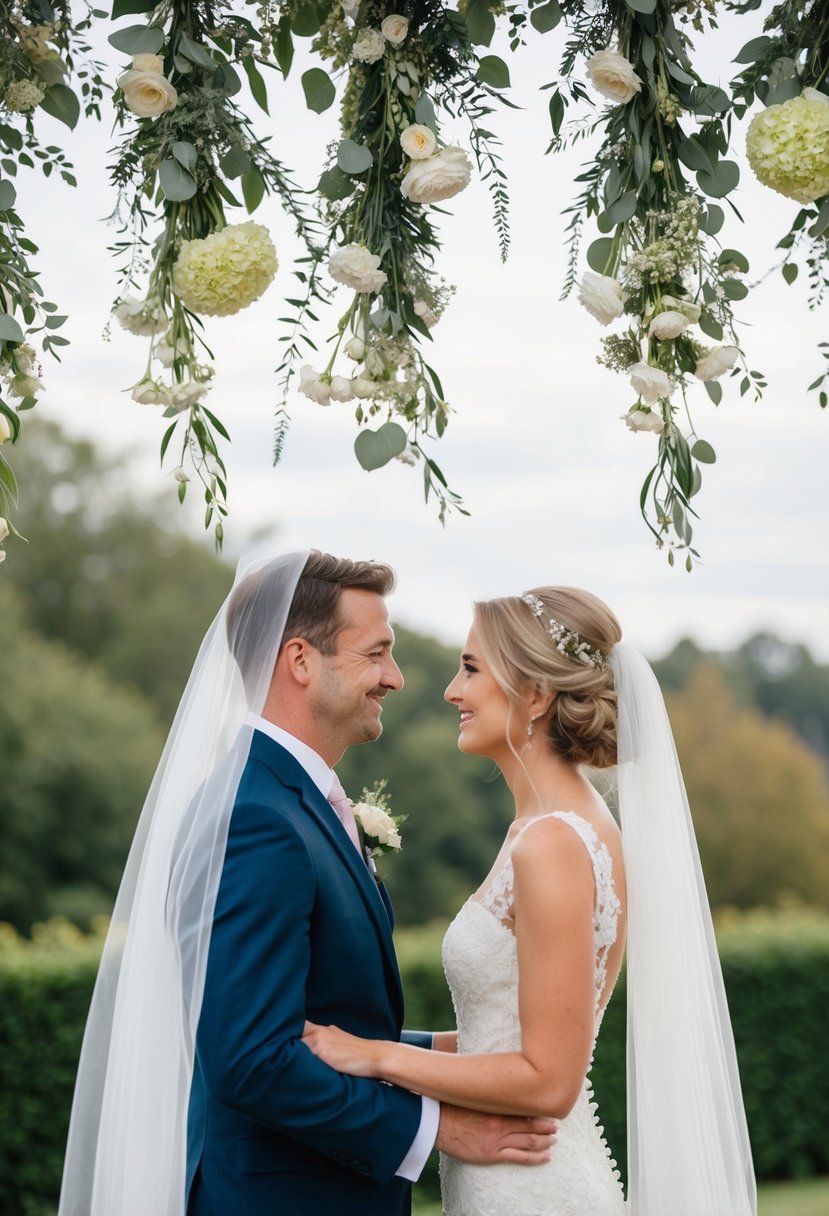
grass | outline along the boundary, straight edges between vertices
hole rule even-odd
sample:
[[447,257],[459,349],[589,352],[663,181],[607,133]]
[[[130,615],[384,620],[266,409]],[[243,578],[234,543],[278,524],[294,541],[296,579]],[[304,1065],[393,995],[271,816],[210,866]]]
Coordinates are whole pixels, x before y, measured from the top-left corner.
[[[829,1211],[829,1178],[791,1182],[767,1184],[759,1188],[758,1216],[826,1216]],[[441,1216],[440,1205],[415,1203],[412,1216]]]

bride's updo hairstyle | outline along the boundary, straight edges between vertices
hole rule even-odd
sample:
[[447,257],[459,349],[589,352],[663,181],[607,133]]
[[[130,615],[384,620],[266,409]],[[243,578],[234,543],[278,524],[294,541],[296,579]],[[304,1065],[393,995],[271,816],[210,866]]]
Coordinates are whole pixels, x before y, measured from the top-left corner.
[[[605,769],[617,763],[617,700],[612,672],[606,660],[612,648],[621,638],[621,628],[615,616],[599,598],[581,589],[565,587],[539,587],[528,593],[533,606],[520,597],[503,597],[474,604],[474,624],[484,659],[514,708],[527,688],[537,688],[554,696],[547,735],[555,751],[572,762]],[[551,621],[578,635],[579,643],[603,657],[604,665],[590,665],[560,650],[548,631]],[[542,723],[536,723],[536,737]]]

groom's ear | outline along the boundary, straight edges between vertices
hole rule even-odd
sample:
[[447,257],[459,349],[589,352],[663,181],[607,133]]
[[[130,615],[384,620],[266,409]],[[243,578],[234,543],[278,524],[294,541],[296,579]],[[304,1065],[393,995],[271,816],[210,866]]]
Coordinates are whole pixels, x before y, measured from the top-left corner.
[[290,639],[284,643],[281,649],[277,665],[281,668],[287,678],[302,687],[306,687],[311,682],[314,658],[317,650],[305,639],[299,637]]

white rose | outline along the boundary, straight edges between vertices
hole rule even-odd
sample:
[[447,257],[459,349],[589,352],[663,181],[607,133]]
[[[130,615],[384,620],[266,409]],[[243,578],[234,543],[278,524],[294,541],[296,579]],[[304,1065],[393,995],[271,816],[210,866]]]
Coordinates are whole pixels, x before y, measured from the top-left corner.
[[433,131],[427,126],[415,123],[406,128],[400,135],[400,142],[402,150],[410,159],[415,160],[427,159],[435,153],[436,145],[436,137]]
[[341,402],[346,402],[352,399],[353,395],[351,380],[341,376],[333,376],[329,385],[330,392],[330,399]]
[[666,309],[680,312],[688,319],[691,324],[695,324],[699,321],[702,311],[701,306],[688,300],[675,298],[669,295],[662,296],[662,302]]
[[427,328],[431,328],[436,324],[437,319],[433,311],[425,301],[421,300],[416,300],[413,306],[414,312],[423,322]]
[[331,391],[329,383],[321,379],[321,374],[309,365],[304,365],[300,370],[300,380],[299,391],[316,403],[322,405],[328,405],[330,401]]
[[145,378],[134,386],[131,395],[133,400],[140,404],[160,404],[167,405],[171,403],[167,388],[150,378]]
[[603,325],[608,325],[622,314],[624,310],[622,285],[614,278],[588,271],[584,275],[578,290],[578,299],[591,315]]
[[618,104],[625,104],[642,88],[642,82],[635,72],[632,65],[622,54],[609,49],[594,53],[585,63],[592,85],[601,95]]
[[123,93],[127,108],[139,117],[156,117],[175,108],[177,103],[177,92],[173,85],[159,71],[142,71],[133,68],[125,72],[118,78],[117,82]]
[[670,379],[663,370],[640,361],[629,368],[630,382],[633,388],[648,405],[653,404],[661,398],[669,395],[672,387]]
[[424,160],[414,160],[401,184],[401,191],[406,198],[416,203],[430,204],[449,199],[464,189],[470,182],[472,166],[467,153],[459,147],[451,146],[442,149],[439,153]]
[[364,28],[358,34],[353,46],[353,56],[356,60],[369,64],[375,63],[385,55],[386,42],[379,29],[371,28]]
[[409,20],[404,16],[397,14],[388,15],[382,22],[380,28],[383,38],[393,46],[399,46],[405,39],[407,35],[409,24]]
[[189,482],[190,478],[186,471],[182,466],[179,466],[173,470],[173,475],[176,481],[180,483],[185,483]]
[[649,326],[649,335],[659,340],[669,340],[677,337],[683,333],[691,323],[688,317],[679,311],[667,310],[655,315]]
[[715,380],[734,367],[739,355],[739,349],[735,346],[724,346],[714,348],[697,363],[694,373],[697,378],[703,381]]
[[360,293],[373,293],[379,291],[387,280],[386,274],[378,269],[381,261],[380,257],[371,253],[364,245],[352,244],[334,251],[329,260],[328,271],[332,278]]
[[382,808],[365,803],[357,803],[353,807],[355,817],[361,825],[366,836],[376,839],[381,845],[385,845],[393,849],[400,849],[402,843],[398,830],[391,817]]
[[348,357],[357,362],[361,361],[364,358],[366,349],[365,344],[359,337],[354,336],[345,345],[344,350]]
[[662,432],[664,428],[662,416],[649,409],[632,409],[622,417],[629,429],[633,431],[650,431],[658,434]]
[[7,442],[11,437],[11,428],[7,418],[3,413],[0,413],[0,444]]
[[156,74],[163,74],[163,60],[159,55],[148,53],[140,53],[132,56],[132,67],[134,70]]
[[352,379],[351,384],[352,391],[355,397],[359,399],[368,399],[372,397],[376,390],[377,386],[376,382],[364,376],[360,376]]
[[0,544],[8,537],[10,529],[6,519],[0,516]]

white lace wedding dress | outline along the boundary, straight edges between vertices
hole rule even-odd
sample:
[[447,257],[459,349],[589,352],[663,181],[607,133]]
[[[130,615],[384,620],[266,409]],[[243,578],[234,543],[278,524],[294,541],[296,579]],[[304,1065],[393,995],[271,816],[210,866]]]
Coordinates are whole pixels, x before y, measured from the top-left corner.
[[[624,1216],[625,1206],[617,1173],[596,1118],[590,1085],[586,1077],[579,1098],[569,1115],[562,1121],[551,1161],[541,1166],[497,1165],[473,1166],[442,1155],[440,1167],[444,1216]],[[477,1054],[520,1050],[521,1038],[518,1005],[518,959],[512,919],[513,866],[509,856],[483,896],[469,899],[449,927],[443,945],[443,963],[456,1011],[459,1054]],[[581,838],[592,860],[596,888],[594,923],[596,996],[595,1043],[605,1002],[607,953],[616,940],[620,907],[614,886],[610,853],[589,823],[571,812],[555,812],[550,815],[568,823]]]

